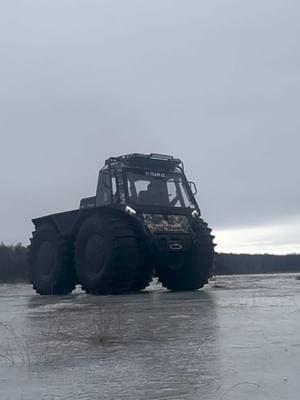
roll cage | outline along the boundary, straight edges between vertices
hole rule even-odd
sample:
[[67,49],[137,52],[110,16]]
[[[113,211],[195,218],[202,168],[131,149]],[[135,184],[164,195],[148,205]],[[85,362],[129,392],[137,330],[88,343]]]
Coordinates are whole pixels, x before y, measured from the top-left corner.
[[[184,171],[184,166],[182,161],[171,156],[155,154],[146,155],[140,154],[131,154],[129,155],[109,158],[105,163],[104,167],[100,170],[98,182],[97,192],[95,200],[95,206],[117,205],[129,205],[135,208],[146,209],[175,209],[179,212],[183,209],[191,209],[200,211],[190,185],[185,176]],[[149,183],[161,180],[172,179],[178,196],[177,200],[174,198],[167,202],[166,193],[160,198],[165,200],[153,205],[153,202],[139,202],[136,190],[128,178],[131,173],[141,177],[145,176],[145,182],[149,181]],[[175,207],[175,203],[181,204]],[[186,206],[188,202],[191,206]],[[133,190],[130,189],[130,183]]]

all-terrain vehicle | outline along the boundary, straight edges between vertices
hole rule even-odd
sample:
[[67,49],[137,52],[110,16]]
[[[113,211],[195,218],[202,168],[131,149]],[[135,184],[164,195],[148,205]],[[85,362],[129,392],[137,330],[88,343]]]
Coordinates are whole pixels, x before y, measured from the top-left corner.
[[164,287],[174,291],[193,290],[203,287],[211,276],[214,256],[214,246],[211,231],[200,216],[200,211],[194,196],[196,189],[195,184],[187,181],[182,161],[171,156],[155,154],[132,154],[109,158],[100,171],[96,196],[81,200],[79,209],[34,219],[35,231],[32,238],[29,253],[30,280],[36,292],[44,295],[55,294],[69,294],[79,283],[88,294],[117,294],[141,290],[148,286],[155,274]]

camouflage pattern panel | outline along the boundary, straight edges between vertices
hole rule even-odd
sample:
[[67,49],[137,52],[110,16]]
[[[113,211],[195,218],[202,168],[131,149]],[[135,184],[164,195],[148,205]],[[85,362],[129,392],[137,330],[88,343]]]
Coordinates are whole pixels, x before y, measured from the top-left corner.
[[173,215],[151,214],[143,214],[144,222],[152,234],[159,233],[190,233],[190,227],[188,219],[186,216],[178,215]]
[[117,187],[120,204],[126,204],[126,200],[124,184],[123,177],[123,172],[122,168],[116,168],[116,173]]

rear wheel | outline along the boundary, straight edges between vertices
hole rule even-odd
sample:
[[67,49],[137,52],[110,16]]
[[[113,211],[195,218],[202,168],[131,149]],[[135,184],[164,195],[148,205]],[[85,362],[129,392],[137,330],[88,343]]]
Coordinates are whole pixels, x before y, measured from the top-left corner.
[[203,287],[208,281],[212,274],[214,258],[214,250],[213,237],[210,230],[202,219],[196,221],[193,227],[196,234],[197,242],[192,250],[185,254],[176,255],[169,257],[167,263],[162,264],[157,266],[156,272],[162,285],[170,290],[177,291],[187,291],[196,290]]
[[58,294],[60,295],[72,292],[76,284],[76,276],[74,266],[74,242],[72,237],[61,236],[53,226],[49,225],[45,225],[38,228],[33,234],[29,251],[29,267],[30,281],[36,292],[42,295]]
[[128,292],[145,287],[145,277],[137,279],[141,273],[140,271],[144,268],[144,261],[139,242],[137,233],[126,217],[112,215],[108,216],[95,215],[87,219],[82,223],[77,236],[75,257],[77,274],[82,287],[87,293],[96,294],[116,294]]

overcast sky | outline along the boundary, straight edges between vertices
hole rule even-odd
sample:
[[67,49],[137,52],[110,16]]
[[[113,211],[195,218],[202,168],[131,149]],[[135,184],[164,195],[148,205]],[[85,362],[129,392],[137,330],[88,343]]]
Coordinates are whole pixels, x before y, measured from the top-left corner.
[[208,0],[106,0],[0,0],[0,239],[7,243],[27,242],[33,228],[29,219],[37,216],[78,207],[80,198],[94,194],[98,169],[108,156],[131,152],[158,152],[176,155],[184,160],[188,176],[197,182],[199,190],[198,199],[205,218],[216,231],[220,250],[233,250],[287,252],[300,251],[300,181],[299,177],[300,125],[300,55],[299,48],[300,26],[300,2],[287,0]]

